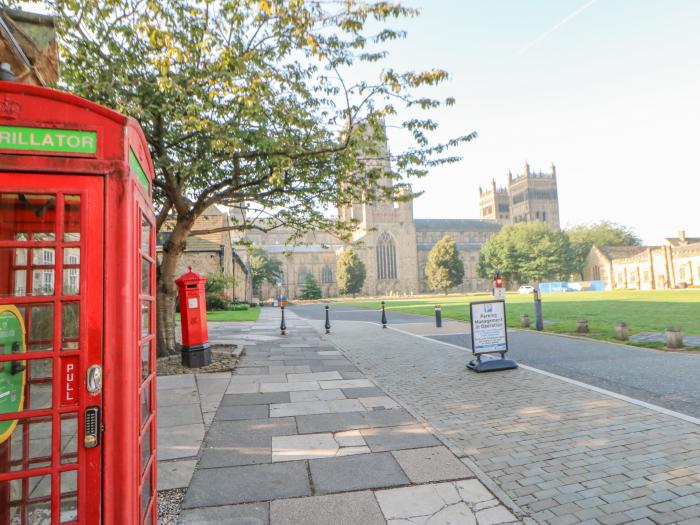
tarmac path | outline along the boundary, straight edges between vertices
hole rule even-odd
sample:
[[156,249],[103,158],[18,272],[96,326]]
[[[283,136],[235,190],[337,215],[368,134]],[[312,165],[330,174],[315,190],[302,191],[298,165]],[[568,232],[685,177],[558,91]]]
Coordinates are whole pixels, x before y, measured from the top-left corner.
[[[700,352],[669,352],[615,344],[588,339],[569,337],[524,330],[509,330],[509,357],[523,364],[649,403],[693,417],[700,417]],[[436,329],[432,318],[423,316],[387,311],[388,324],[392,327],[469,349],[470,345],[468,325],[446,320],[444,328]],[[331,323],[336,320],[380,322],[380,314],[377,310],[331,306]],[[293,312],[309,320],[324,320],[324,304],[290,306]]]

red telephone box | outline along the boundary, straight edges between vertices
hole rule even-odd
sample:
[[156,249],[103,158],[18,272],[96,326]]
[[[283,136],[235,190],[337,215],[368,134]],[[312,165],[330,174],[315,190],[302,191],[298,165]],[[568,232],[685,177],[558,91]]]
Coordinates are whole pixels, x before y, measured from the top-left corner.
[[182,344],[181,352],[183,365],[189,367],[201,367],[211,364],[211,350],[208,341],[208,331],[205,286],[207,279],[192,271],[191,265],[187,272],[174,281],[178,287],[179,295],[179,303],[181,316]]
[[153,170],[145,138],[136,121],[81,98],[54,90],[0,81],[0,525],[17,524],[156,525],[155,324],[155,219],[151,201]]

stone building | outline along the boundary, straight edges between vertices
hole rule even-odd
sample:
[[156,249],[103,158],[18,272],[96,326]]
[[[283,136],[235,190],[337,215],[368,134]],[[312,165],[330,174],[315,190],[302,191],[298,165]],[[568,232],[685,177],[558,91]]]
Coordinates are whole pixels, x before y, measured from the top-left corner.
[[677,237],[666,238],[664,244],[656,246],[593,247],[587,257],[583,273],[585,280],[603,280],[608,290],[621,289],[632,289],[645,290],[692,287],[700,286],[700,238],[688,238],[682,230]]
[[0,62],[8,63],[13,72],[16,81],[29,84],[45,86],[55,83],[58,78],[58,60],[54,17],[5,8],[0,8]]
[[[459,292],[483,291],[489,288],[491,282],[477,276],[477,267],[481,247],[488,238],[500,230],[500,225],[494,220],[464,219],[413,219],[413,201],[360,203],[338,209],[340,219],[359,221],[352,240],[366,267],[367,274],[362,292],[366,295],[408,295],[430,291],[425,281],[424,271],[430,249],[445,235],[451,235],[456,242],[465,267],[465,281],[450,291]],[[285,245],[292,231],[278,230],[270,233],[246,232],[244,240],[261,247],[269,254],[283,262],[284,274],[281,282],[274,285],[265,284],[260,294],[265,298],[281,293],[290,298],[299,298],[307,274],[312,273],[320,284],[324,297],[338,296],[336,277],[337,261],[345,245],[330,234],[319,232],[306,236],[297,247]],[[383,179],[382,184],[391,184],[391,180]],[[386,152],[388,147],[385,141],[383,147]]]
[[560,228],[556,167],[552,164],[550,173],[530,171],[530,165],[525,163],[523,174],[514,177],[509,171],[507,188],[499,188],[493,180],[490,189],[479,188],[480,198],[480,219],[496,221],[501,224],[535,221],[539,220],[545,222],[554,229]]
[[[248,266],[232,242],[233,237],[230,231],[220,231],[202,235],[190,236],[187,240],[185,253],[178,263],[176,274],[181,275],[188,271],[190,265],[193,271],[204,276],[211,273],[222,272],[225,276],[233,278],[233,285],[224,292],[226,297],[232,300],[249,302],[252,298],[252,283]],[[203,231],[226,227],[230,225],[229,209],[215,205],[206,210],[195,222],[192,231]],[[157,250],[159,258],[162,254],[163,244],[169,239],[168,224],[166,223],[158,235],[157,242]]]

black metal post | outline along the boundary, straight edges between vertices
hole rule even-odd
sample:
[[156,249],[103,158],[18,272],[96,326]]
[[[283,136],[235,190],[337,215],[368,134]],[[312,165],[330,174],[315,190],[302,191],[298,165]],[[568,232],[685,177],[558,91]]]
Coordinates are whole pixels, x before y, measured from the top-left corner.
[[382,311],[381,320],[382,326],[383,328],[387,328],[387,321],[385,309],[385,301],[381,301],[381,307]]
[[436,327],[438,328],[442,327],[442,325],[441,306],[439,304],[435,306],[435,315]]
[[285,320],[284,309],[285,308],[282,304],[281,309],[281,323],[280,325],[281,335],[286,335],[286,324]]
[[329,307],[327,304],[325,307],[325,333],[329,335],[331,327],[329,317]]
[[541,300],[539,295],[539,291],[537,288],[533,291],[535,308],[536,324],[536,331],[543,331],[543,324],[542,307]]

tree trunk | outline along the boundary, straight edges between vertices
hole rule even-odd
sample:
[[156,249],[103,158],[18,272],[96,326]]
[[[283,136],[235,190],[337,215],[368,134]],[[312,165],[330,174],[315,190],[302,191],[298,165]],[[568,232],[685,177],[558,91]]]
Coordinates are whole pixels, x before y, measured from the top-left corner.
[[177,265],[185,250],[187,237],[192,228],[193,220],[177,222],[168,240],[164,245],[162,257],[158,266],[157,279],[157,354],[159,358],[177,353],[176,335],[175,310],[177,298],[177,287],[174,282],[177,277]]

